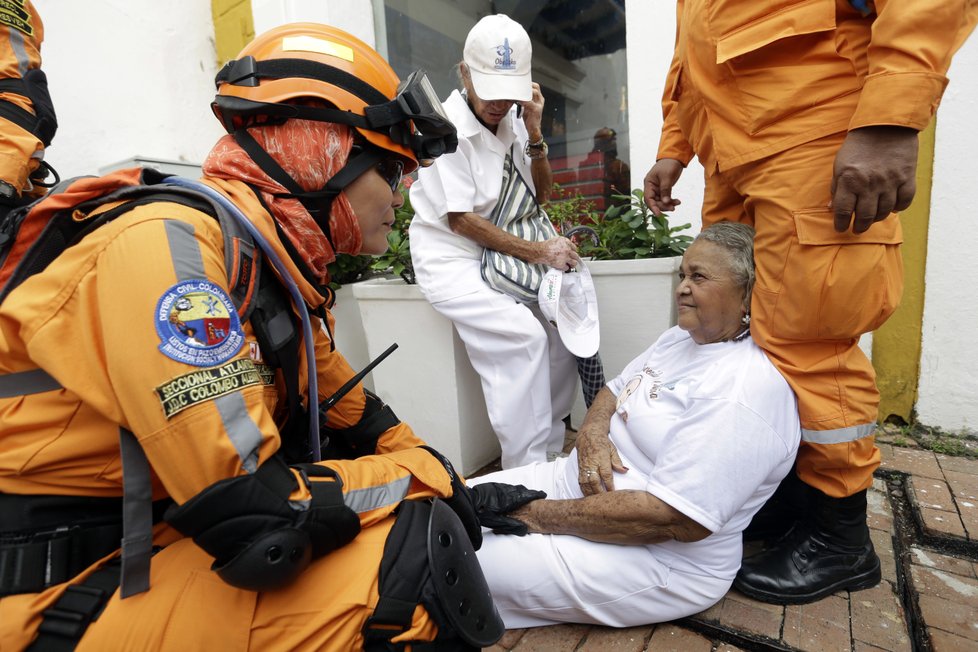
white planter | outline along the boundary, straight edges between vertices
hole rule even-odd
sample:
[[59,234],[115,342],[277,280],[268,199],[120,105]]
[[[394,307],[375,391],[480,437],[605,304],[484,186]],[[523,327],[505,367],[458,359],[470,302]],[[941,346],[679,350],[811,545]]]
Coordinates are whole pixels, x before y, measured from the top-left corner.
[[[371,358],[368,353],[367,345],[360,313],[353,291],[354,284],[348,284],[341,287],[336,293],[336,299],[331,312],[336,320],[333,334],[336,347],[344,356],[350,364],[355,372],[359,372],[370,362]],[[363,382],[366,388],[375,391],[372,375],[368,373]]]
[[[626,365],[651,345],[663,332],[676,323],[675,292],[677,285],[677,274],[681,257],[628,260],[586,261],[594,283],[598,302],[600,323],[600,351],[607,380],[616,377]],[[572,415],[573,424],[576,428],[581,424],[585,410],[582,396],[575,405]]]
[[416,434],[451,460],[465,474],[470,474],[500,456],[500,447],[489,421],[479,378],[469,362],[466,351],[451,322],[436,312],[423,296],[418,286],[408,285],[399,279],[372,279],[352,285],[362,321],[367,351],[371,360],[396,342],[400,347],[371,372],[375,392],[390,405],[399,418],[413,428]]

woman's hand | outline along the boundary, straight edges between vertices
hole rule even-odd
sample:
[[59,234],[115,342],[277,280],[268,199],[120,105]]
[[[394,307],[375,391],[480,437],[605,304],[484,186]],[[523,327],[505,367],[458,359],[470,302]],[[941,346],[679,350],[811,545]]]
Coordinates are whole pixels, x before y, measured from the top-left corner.
[[583,494],[586,496],[614,490],[613,472],[623,473],[628,470],[623,464],[615,447],[609,438],[607,428],[591,428],[585,429],[583,425],[577,436],[576,445],[578,456],[579,474],[579,481]]
[[545,264],[555,269],[559,269],[563,271],[569,271],[576,267],[580,261],[576,245],[570,240],[562,236],[558,236],[543,242],[536,243],[537,254],[534,259],[527,262]]
[[614,490],[613,472],[624,473],[628,470],[623,464],[616,448],[609,437],[611,417],[614,411],[615,397],[606,386],[596,396],[578,433],[575,446],[577,451],[579,471],[579,481],[583,494],[587,496]]

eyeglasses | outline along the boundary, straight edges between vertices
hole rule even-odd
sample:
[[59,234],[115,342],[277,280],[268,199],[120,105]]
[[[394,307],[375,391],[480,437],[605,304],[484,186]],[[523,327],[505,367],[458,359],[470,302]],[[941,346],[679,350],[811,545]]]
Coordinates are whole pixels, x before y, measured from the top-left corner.
[[[402,180],[404,164],[402,160],[394,157],[388,157],[382,159],[373,166],[378,173],[388,184],[392,192],[396,192]],[[364,151],[366,146],[359,142],[355,142],[352,147],[349,157],[351,161],[361,155]]]
[[382,178],[387,182],[390,187],[392,192],[396,192],[402,180],[404,164],[402,160],[394,158],[388,158],[382,160],[375,165],[375,168]]

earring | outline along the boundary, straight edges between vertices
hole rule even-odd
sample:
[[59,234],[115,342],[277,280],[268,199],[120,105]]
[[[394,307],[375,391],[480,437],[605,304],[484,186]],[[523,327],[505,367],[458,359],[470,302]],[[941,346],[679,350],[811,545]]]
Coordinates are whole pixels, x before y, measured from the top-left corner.
[[748,326],[749,325],[751,320],[751,316],[750,313],[747,313],[742,317],[741,322],[744,326]]

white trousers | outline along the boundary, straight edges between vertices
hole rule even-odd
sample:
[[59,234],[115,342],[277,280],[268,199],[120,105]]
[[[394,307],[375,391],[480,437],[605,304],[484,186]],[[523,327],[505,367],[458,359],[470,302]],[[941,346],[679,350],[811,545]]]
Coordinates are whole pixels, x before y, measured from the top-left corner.
[[[719,601],[730,587],[731,581],[684,572],[667,566],[656,558],[656,545],[618,545],[593,542],[570,535],[529,534],[525,536],[496,535],[484,528],[484,542],[477,554],[498,610],[507,629],[540,626],[566,622],[628,627],[669,621],[701,612]],[[471,485],[492,481],[519,484],[546,491],[550,499],[581,498],[579,485],[567,486],[563,467],[569,460],[559,459],[553,462],[506,470],[469,480]]]
[[548,452],[562,451],[565,434],[564,418],[570,414],[574,401],[578,377],[576,360],[562,343],[555,327],[544,320],[537,305],[527,306],[484,285],[483,290],[431,304],[435,310],[452,321],[466,348],[471,364],[480,377],[491,424],[500,442],[502,468],[510,468],[533,462],[546,461]]

